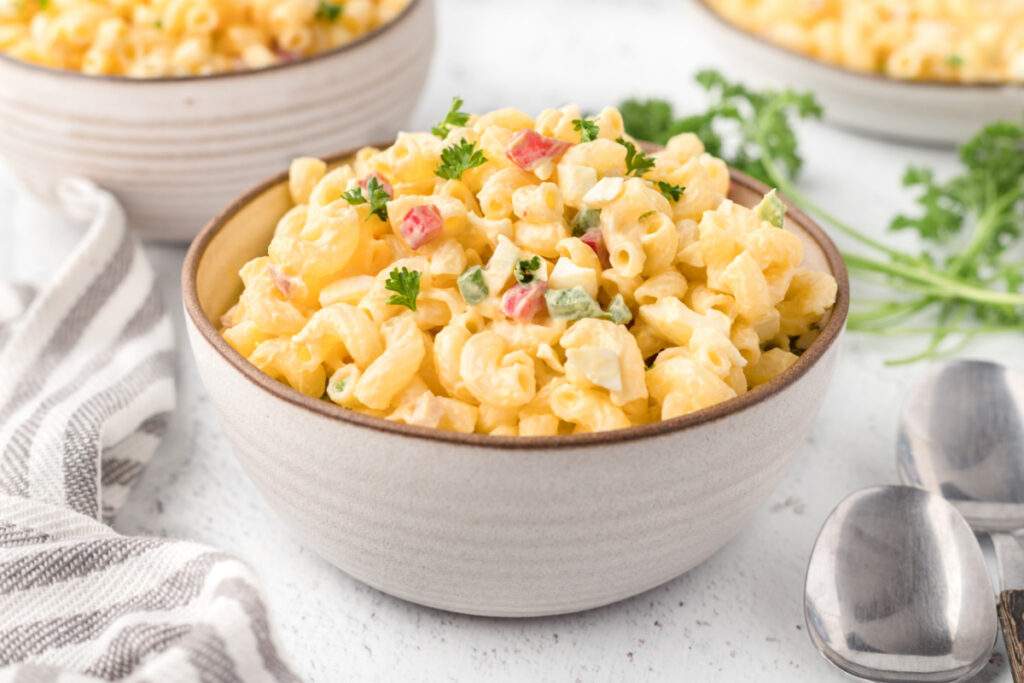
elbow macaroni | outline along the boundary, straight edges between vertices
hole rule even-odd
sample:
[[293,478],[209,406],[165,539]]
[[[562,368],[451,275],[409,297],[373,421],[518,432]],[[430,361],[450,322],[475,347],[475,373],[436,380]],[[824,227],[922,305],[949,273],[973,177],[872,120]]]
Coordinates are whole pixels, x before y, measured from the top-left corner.
[[27,62],[94,75],[115,75],[139,78],[200,75],[260,68],[293,60],[338,47],[390,21],[402,11],[410,0],[49,0],[0,0],[0,51]]
[[[262,371],[304,393],[356,411],[422,427],[503,435],[557,435],[616,429],[686,414],[735,397],[787,370],[813,338],[836,298],[837,284],[830,274],[803,269],[800,238],[727,199],[729,173],[722,162],[706,154],[695,135],[680,135],[654,156],[656,164],[645,177],[625,176],[624,147],[606,135],[622,136],[619,112],[606,108],[594,120],[601,127],[598,139],[584,143],[571,121],[581,116],[577,107],[545,111],[536,119],[510,109],[473,117],[442,140],[427,134],[402,134],[389,150],[362,149],[351,162],[330,170],[320,160],[304,158],[292,162],[288,187],[295,206],[280,219],[267,253],[242,267],[243,294],[222,320],[224,339]],[[486,160],[454,180],[435,176],[443,148],[463,139],[479,143]],[[535,131],[555,145],[557,156],[525,170],[510,160],[516,133]],[[402,269],[419,274],[415,305],[395,303],[392,278]],[[688,183],[675,201],[657,191],[654,180]],[[383,206],[360,200],[372,177],[385,194]]]
[[1014,0],[831,0],[827,2],[800,0],[710,0],[710,4],[720,15],[743,29],[762,36],[788,49],[857,71],[876,73],[899,79],[964,82],[1024,82],[1024,5]]

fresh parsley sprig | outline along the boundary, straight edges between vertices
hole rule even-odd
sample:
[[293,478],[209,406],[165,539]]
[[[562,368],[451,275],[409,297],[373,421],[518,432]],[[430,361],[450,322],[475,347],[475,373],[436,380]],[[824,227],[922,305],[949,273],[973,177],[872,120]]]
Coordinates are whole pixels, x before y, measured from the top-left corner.
[[483,165],[487,160],[482,151],[476,148],[475,144],[463,139],[458,143],[448,146],[441,152],[441,162],[434,173],[441,178],[459,180],[465,171]]
[[847,267],[865,277],[883,277],[893,284],[898,293],[868,308],[855,311],[848,318],[849,328],[879,334],[928,334],[930,339],[923,352],[890,363],[908,362],[951,354],[976,335],[999,332],[1024,333],[1024,263],[1019,256],[1024,237],[1024,124],[1000,121],[985,127],[960,149],[961,172],[942,181],[930,169],[910,168],[903,179],[906,186],[918,190],[916,214],[895,216],[890,228],[917,232],[924,246],[918,253],[898,249],[855,228],[809,199],[794,183],[803,164],[792,122],[798,118],[819,118],[823,111],[811,93],[788,90],[756,91],[729,81],[715,71],[702,71],[696,76],[711,98],[706,112],[676,119],[670,104],[662,100],[629,100],[621,106],[627,132],[636,137],[662,143],[682,132],[695,132],[710,153],[723,157],[733,166],[778,188],[790,201],[856,241],[872,254],[844,252]]
[[599,125],[595,121],[585,118],[580,119],[574,119],[572,123],[574,130],[580,132],[581,142],[589,142],[595,140],[599,137],[600,131]]
[[319,0],[315,13],[314,18],[320,21],[335,22],[339,19],[343,12],[344,8],[344,4],[323,0]]
[[637,138],[663,144],[676,135],[687,132],[696,133],[710,154],[724,158],[734,167],[768,184],[775,184],[763,161],[768,159],[785,170],[789,178],[798,176],[802,162],[797,150],[797,140],[791,124],[791,118],[821,118],[822,110],[812,93],[789,90],[755,91],[739,83],[730,82],[716,70],[703,70],[696,75],[697,82],[707,91],[711,101],[704,112],[679,118],[675,117],[671,104],[663,100],[628,100],[621,105],[626,131]]
[[388,299],[387,304],[404,306],[413,311],[417,311],[417,299],[420,289],[421,272],[402,267],[401,269],[396,268],[391,270],[385,283],[385,289],[396,293]]
[[464,102],[460,96],[453,97],[451,105],[443,120],[430,130],[436,136],[442,139],[446,138],[450,131],[450,127],[458,127],[465,126],[471,116],[467,113],[460,110]]
[[369,203],[371,215],[375,215],[383,221],[388,221],[387,204],[391,197],[376,176],[371,176],[367,182],[366,190],[369,195],[369,200],[364,194],[362,188],[355,187],[341,195],[350,205],[357,205]]
[[642,150],[638,150],[633,143],[620,136],[616,141],[626,148],[626,161],[627,171],[626,175],[633,175],[641,178],[645,173],[655,166],[655,162],[653,158],[644,153]]

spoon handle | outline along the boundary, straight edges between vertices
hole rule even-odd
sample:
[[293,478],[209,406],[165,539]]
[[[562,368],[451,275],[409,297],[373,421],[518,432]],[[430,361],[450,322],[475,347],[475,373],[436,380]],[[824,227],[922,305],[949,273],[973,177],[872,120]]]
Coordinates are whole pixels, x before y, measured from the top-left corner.
[[999,596],[997,608],[1007,651],[1009,663],[1014,683],[1024,683],[1024,589],[1003,590]]
[[1009,664],[1015,683],[1024,683],[1024,547],[1015,535],[1003,532],[990,534],[995,553],[999,575],[1001,591],[997,605],[997,609],[1007,651]]

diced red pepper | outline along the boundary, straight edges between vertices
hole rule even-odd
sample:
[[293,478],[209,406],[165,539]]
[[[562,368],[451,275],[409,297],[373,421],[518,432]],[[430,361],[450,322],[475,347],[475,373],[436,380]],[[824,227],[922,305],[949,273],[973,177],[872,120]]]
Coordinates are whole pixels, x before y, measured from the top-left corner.
[[544,294],[547,288],[546,282],[537,281],[526,285],[518,284],[507,290],[502,297],[502,312],[512,319],[523,322],[530,321],[542,307],[544,303]]
[[560,157],[572,144],[541,135],[533,130],[528,129],[519,132],[512,139],[507,150],[507,157],[521,168],[528,171],[532,171],[544,162]]
[[412,249],[416,249],[435,238],[442,232],[443,220],[439,211],[433,204],[415,205],[402,219],[400,230],[403,238]]
[[302,58],[302,54],[297,52],[286,50],[282,48],[277,48],[273,51],[276,57],[283,62],[288,63],[296,61]]
[[394,197],[394,193],[393,186],[382,176],[379,173],[373,172],[358,182],[359,187],[365,191],[366,191],[370,178],[376,178],[381,187],[382,187],[389,197]]
[[579,238],[592,249],[598,257],[602,267],[608,268],[610,265],[609,253],[604,241],[600,228],[590,228]]

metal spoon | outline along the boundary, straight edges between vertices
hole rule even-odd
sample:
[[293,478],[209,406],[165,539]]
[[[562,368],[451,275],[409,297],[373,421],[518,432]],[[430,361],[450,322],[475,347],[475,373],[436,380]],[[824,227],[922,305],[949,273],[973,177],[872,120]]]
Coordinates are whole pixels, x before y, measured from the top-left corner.
[[996,611],[991,597],[993,592],[981,550],[971,530],[956,509],[940,497],[920,489],[901,485],[868,488],[850,495],[831,513],[818,536],[808,567],[805,589],[805,617],[812,640],[825,657],[843,671],[864,679],[883,682],[953,682],[974,674],[986,664],[996,640]]
[[990,532],[997,561],[1002,592],[999,601],[999,613],[1014,681],[1024,682],[1024,547],[1008,532],[1024,530],[1024,376],[995,363],[979,361],[958,361],[941,366],[915,388],[903,411],[897,449],[897,466],[902,481],[940,494],[955,505],[976,532]]

